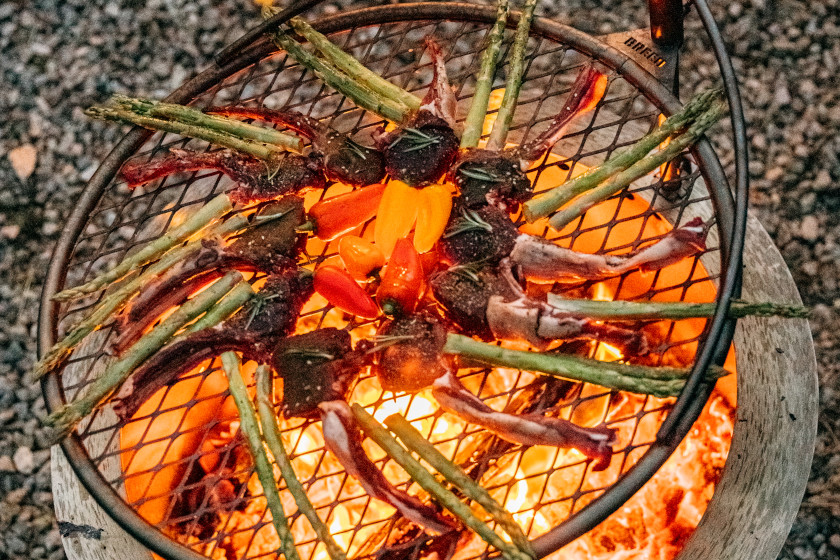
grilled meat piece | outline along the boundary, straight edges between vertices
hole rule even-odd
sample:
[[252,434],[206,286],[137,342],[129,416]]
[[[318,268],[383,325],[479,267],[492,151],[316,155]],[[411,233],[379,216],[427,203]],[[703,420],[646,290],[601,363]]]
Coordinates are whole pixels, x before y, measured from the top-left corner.
[[273,363],[275,371],[283,378],[283,391],[282,410],[285,418],[298,417],[313,418],[319,415],[318,405],[324,401],[341,400],[346,399],[350,386],[367,362],[367,357],[365,353],[353,350],[349,333],[333,328],[324,328],[311,332],[282,339],[273,352]]
[[266,363],[271,359],[272,352],[280,340],[293,330],[302,307],[313,292],[311,275],[293,269],[269,276],[261,291],[230,318],[217,326],[174,339],[142,364],[117,391],[113,400],[115,412],[124,420],[131,418],[143,403],[161,388],[177,380],[180,375],[196,367],[206,360],[216,357],[227,351],[239,351],[246,359]]
[[439,250],[444,261],[454,265],[488,264],[492,265],[509,256],[520,233],[511,220],[507,212],[499,208],[487,205],[476,209],[469,209],[460,204],[460,199],[456,199],[457,208],[452,212],[446,229],[439,243]]
[[147,162],[130,161],[122,166],[121,175],[131,188],[135,187],[178,172],[208,169],[219,170],[238,184],[227,193],[234,202],[245,204],[270,200],[288,194],[304,192],[311,189],[317,189],[325,187],[325,179],[316,158],[294,155],[287,155],[269,164],[252,156],[228,150],[201,153],[187,150],[180,150],[171,149],[170,155]]
[[377,334],[377,343],[385,347],[377,355],[373,370],[378,377],[382,388],[389,391],[415,391],[429,386],[433,380],[446,371],[447,366],[442,355],[442,350],[446,340],[446,332],[443,326],[435,316],[426,311],[412,315],[404,316],[384,324]]
[[216,107],[208,109],[208,113],[238,118],[258,119],[263,121],[288,127],[309,139],[312,143],[313,155],[320,160],[323,172],[329,180],[355,186],[364,186],[380,182],[385,176],[385,163],[383,155],[378,150],[358,144],[346,135],[338,132],[321,122],[297,111],[242,107]]

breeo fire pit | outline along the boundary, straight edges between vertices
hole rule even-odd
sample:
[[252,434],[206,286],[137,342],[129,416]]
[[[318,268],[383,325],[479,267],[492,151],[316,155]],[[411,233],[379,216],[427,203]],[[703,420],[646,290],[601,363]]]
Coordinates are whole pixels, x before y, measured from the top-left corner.
[[[576,451],[498,445],[476,428],[443,416],[429,396],[384,393],[363,375],[352,396],[380,418],[401,410],[448,456],[463,464],[477,448],[483,448],[482,481],[528,532],[539,555],[555,558],[775,558],[804,492],[816,429],[816,373],[810,334],[804,320],[743,319],[737,329],[724,318],[728,301],[741,291],[741,255],[745,264],[743,295],[751,301],[798,302],[790,276],[761,226],[746,218],[746,152],[743,121],[734,76],[705,0],[694,4],[716,51],[732,115],[736,171],[734,198],[711,144],[702,141],[679,170],[663,169],[659,179],[601,205],[555,236],[558,242],[585,252],[627,252],[696,217],[713,218],[706,254],[649,274],[629,273],[617,279],[574,287],[593,298],[718,301],[718,311],[711,320],[662,321],[666,342],[658,351],[664,364],[695,364],[695,372],[678,401],[618,393],[590,386],[572,387],[552,404],[581,424],[606,422],[620,433],[610,468],[595,473]],[[214,362],[190,373],[143,407],[129,423],[120,423],[107,407],[91,416],[53,455],[56,514],[66,525],[65,546],[71,558],[148,558],[152,552],[171,559],[275,557],[278,544],[244,454],[223,376]],[[682,40],[682,5],[658,0],[650,3],[652,28],[598,38],[538,17],[532,26],[527,69],[513,132],[517,143],[555,114],[578,68],[591,59],[610,69],[608,93],[586,125],[564,139],[530,176],[539,192],[565,179],[571,167],[591,167],[648,132],[661,114],[676,111],[677,54]],[[121,141],[92,178],[68,222],[48,273],[41,313],[41,351],[96,301],[60,307],[49,300],[69,277],[74,284],[158,233],[231,184],[220,173],[193,173],[129,192],[113,179],[128,157],[145,161],[169,147],[207,147],[175,136],[133,130]],[[375,70],[408,90],[424,90],[432,72],[422,56],[422,38],[433,34],[443,48],[460,103],[468,102],[483,42],[495,15],[492,8],[456,3],[425,3],[374,7],[320,19],[315,26]],[[380,123],[326,87],[263,38],[263,31],[316,4],[313,0],[293,6],[219,55],[218,64],[175,91],[168,100],[199,106],[235,104],[293,108],[363,137]],[[293,461],[323,520],[352,557],[415,558],[424,539],[393,544],[396,530],[392,509],[371,501],[326,454],[316,426],[296,420],[283,424]],[[103,367],[110,330],[106,327],[77,350],[62,372],[51,374],[43,384],[50,410],[79,394]],[[497,409],[515,407],[534,375],[484,368],[462,377],[472,390]],[[297,513],[289,520],[303,558],[326,557]],[[733,375],[714,388],[699,381],[707,364],[725,360],[731,370],[737,365],[737,418]],[[299,320],[307,325],[344,326],[339,313],[315,304]],[[305,254],[316,267],[334,256],[335,246],[310,240]],[[459,544],[457,558],[485,558],[487,547],[477,539]],[[620,359],[620,351],[602,344],[591,349],[599,359]],[[239,474],[239,488],[215,475],[220,464]],[[407,478],[389,461],[379,462],[387,476],[405,484]],[[95,217],[107,211],[117,217],[107,229],[97,230]],[[337,192],[327,189],[308,196],[309,203]]]

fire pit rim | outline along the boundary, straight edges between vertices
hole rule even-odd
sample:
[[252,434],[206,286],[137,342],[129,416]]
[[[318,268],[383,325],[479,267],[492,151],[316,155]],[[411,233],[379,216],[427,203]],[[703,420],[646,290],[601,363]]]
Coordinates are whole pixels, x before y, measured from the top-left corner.
[[[694,378],[713,360],[720,361],[732,338],[734,323],[724,318],[730,295],[739,291],[740,251],[730,251],[742,244],[744,234],[738,235],[740,222],[746,222],[738,213],[743,190],[738,176],[737,201],[733,201],[725,174],[710,144],[704,139],[696,148],[697,160],[712,196],[712,201],[721,231],[721,260],[729,265],[723,273],[717,310],[707,341],[714,340],[715,344],[702,344],[700,356],[694,367]],[[43,353],[54,341],[58,306],[50,299],[63,283],[73,244],[85,225],[89,213],[96,205],[120,167],[153,133],[142,130],[131,130],[103,161],[88,183],[66,225],[55,249],[44,287],[39,322],[39,350]],[[205,557],[171,539],[145,521],[123,501],[118,492],[109,485],[89,458],[78,437],[74,434],[60,445],[78,477],[100,505],[131,534],[149,548],[166,557],[200,559]],[[315,26],[325,33],[361,26],[412,20],[452,20],[491,24],[495,16],[493,8],[457,3],[413,3],[366,8],[321,19]],[[623,77],[646,94],[649,100],[665,111],[674,112],[680,107],[677,99],[651,75],[630,58],[593,37],[568,26],[542,18],[535,18],[531,33],[554,39],[595,57],[622,72]],[[268,40],[259,40],[241,52],[239,56],[224,65],[209,68],[173,92],[166,100],[186,104],[215,83],[247,67],[276,50]],[[534,541],[541,555],[550,553],[573,538],[555,528]],[[51,409],[63,399],[58,375],[52,373],[42,383],[47,406]],[[677,424],[677,434],[688,430],[708,397],[712,387],[702,387],[701,396]],[[648,460],[662,464],[682,437],[657,442],[644,456],[659,456]],[[584,526],[593,526],[606,516],[591,515],[594,507],[590,505],[560,526],[565,527],[576,516]],[[733,103],[733,119],[740,119],[740,101]],[[514,13],[507,24],[514,27],[519,15]],[[740,153],[736,149],[736,158],[741,164]],[[656,471],[657,466],[642,482]]]

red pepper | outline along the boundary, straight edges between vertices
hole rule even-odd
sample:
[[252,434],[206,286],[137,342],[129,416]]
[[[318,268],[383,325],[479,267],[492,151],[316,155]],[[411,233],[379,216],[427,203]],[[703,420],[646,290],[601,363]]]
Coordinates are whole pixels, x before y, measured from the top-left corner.
[[420,256],[409,239],[401,238],[396,243],[390,259],[384,269],[376,296],[385,314],[390,315],[408,314],[415,310],[423,288],[424,278]]
[[309,217],[314,223],[314,232],[317,237],[324,240],[332,240],[360,225],[375,216],[386,185],[382,184],[374,184],[340,195],[323,200],[315,204],[309,211]]
[[380,313],[375,302],[359,284],[346,272],[336,266],[326,265],[317,269],[314,276],[314,290],[336,308],[359,317],[370,319],[376,318]]

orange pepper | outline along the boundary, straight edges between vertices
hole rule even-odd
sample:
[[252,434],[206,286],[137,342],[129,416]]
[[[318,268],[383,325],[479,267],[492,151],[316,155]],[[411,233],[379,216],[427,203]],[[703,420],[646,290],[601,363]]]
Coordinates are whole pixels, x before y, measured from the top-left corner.
[[386,315],[394,315],[407,314],[414,311],[421,295],[424,281],[423,269],[420,256],[409,239],[402,238],[396,241],[393,252],[382,274],[381,282],[376,294],[377,299]]
[[413,227],[417,214],[417,209],[421,190],[409,186],[401,181],[393,180],[388,183],[382,198],[375,216],[377,216],[374,227],[374,242],[388,258],[391,253],[397,240],[408,235]]
[[314,223],[314,232],[317,237],[324,240],[332,240],[360,225],[375,216],[386,188],[386,184],[374,184],[340,195],[323,200],[313,205],[309,212],[309,217]]
[[419,253],[424,253],[430,250],[442,235],[448,222],[452,206],[452,192],[449,186],[436,184],[425,187],[420,190],[420,199],[414,237],[414,245]]
[[367,292],[346,272],[337,267],[328,265],[319,267],[315,272],[313,282],[315,291],[335,307],[356,316],[369,319],[375,318],[380,314],[376,304]]
[[357,236],[351,235],[345,235],[339,240],[338,251],[341,260],[351,276],[358,280],[364,280],[376,275],[385,263],[385,257],[380,249],[368,241]]

